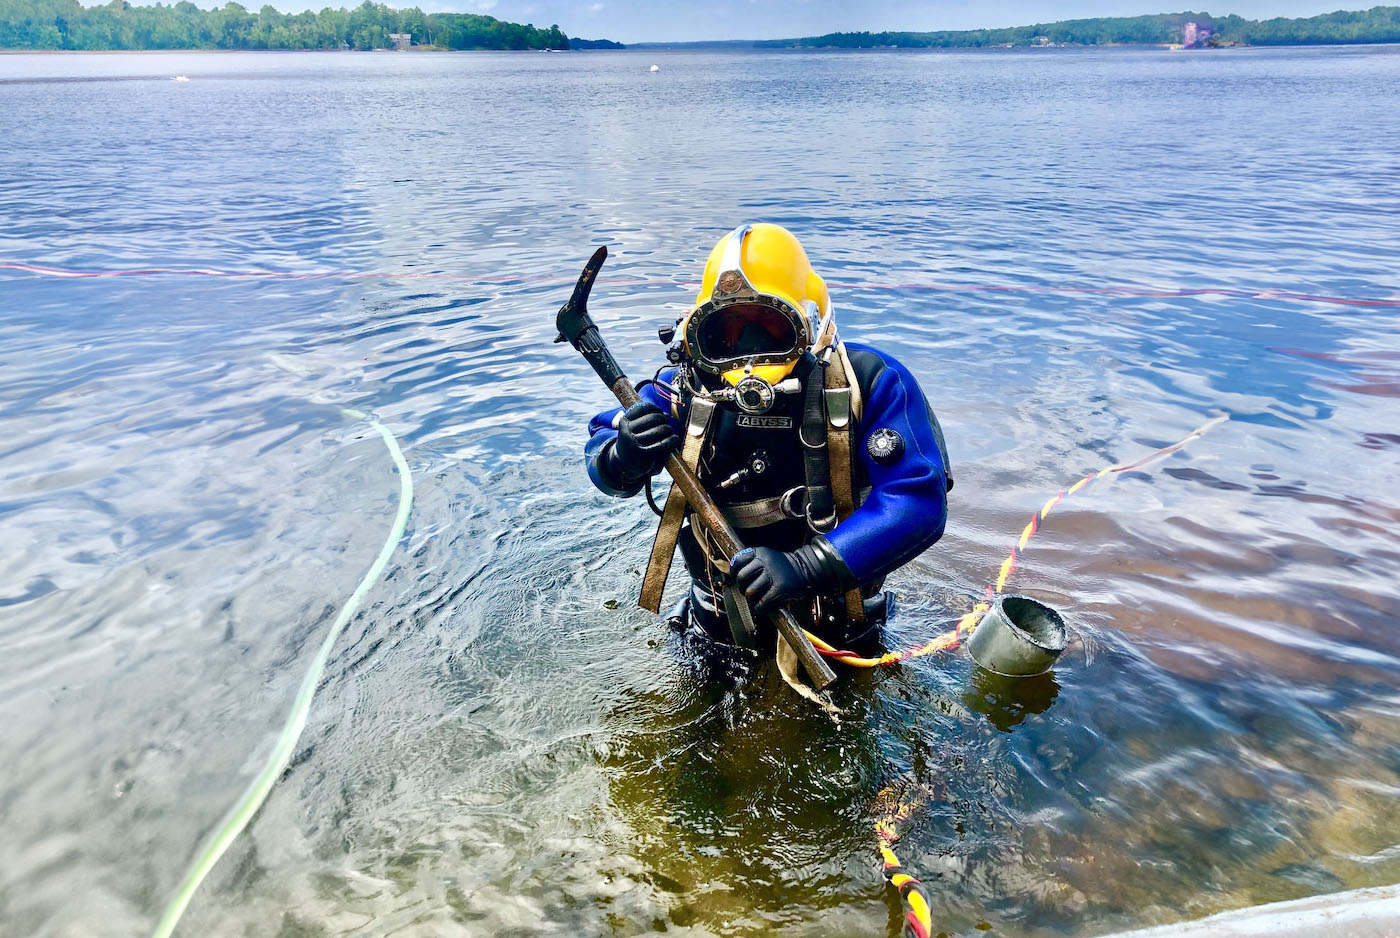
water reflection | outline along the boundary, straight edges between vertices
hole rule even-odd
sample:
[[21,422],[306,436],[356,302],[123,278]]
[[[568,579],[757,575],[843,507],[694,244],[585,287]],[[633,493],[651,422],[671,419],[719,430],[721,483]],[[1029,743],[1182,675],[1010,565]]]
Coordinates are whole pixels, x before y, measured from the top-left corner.
[[794,910],[811,908],[847,921],[841,911],[854,902],[869,903],[871,887],[848,876],[871,849],[867,809],[880,787],[885,770],[877,728],[868,721],[870,705],[856,693],[841,696],[846,712],[839,724],[789,691],[769,662],[741,681],[717,684],[688,674],[670,687],[671,694],[626,695],[605,721],[617,729],[603,763],[609,777],[609,803],[633,830],[632,850],[666,903],[669,923],[700,927],[705,934],[786,934],[799,919]]
[[978,667],[972,674],[969,689],[963,696],[963,702],[969,709],[982,715],[1000,731],[1007,732],[1019,725],[1030,715],[1044,713],[1054,702],[1060,690],[1052,671],[1031,677],[1013,678],[999,675]]
[[[1400,325],[1387,309],[1292,301],[1268,290],[1375,298],[1400,292],[1394,153],[1400,150],[1394,50],[1320,50],[1174,58],[1147,51],[925,55],[675,55],[658,82],[627,56],[203,56],[180,60],[193,81],[0,82],[10,123],[0,157],[0,257],[54,267],[393,272],[458,277],[52,279],[6,270],[0,332],[0,721],[0,762],[0,902],[7,931],[39,937],[144,933],[200,839],[235,796],[288,703],[310,644],[381,542],[396,486],[377,442],[338,416],[342,404],[375,413],[404,440],[419,492],[408,542],[334,657],[301,749],[264,810],[190,909],[190,934],[503,935],[644,933],[836,935],[898,933],[896,905],[880,880],[870,824],[886,784],[924,799],[899,849],[929,887],[939,928],[1028,938],[1093,934],[1330,888],[1400,881],[1400,744],[1395,357]],[[640,377],[660,360],[653,324],[690,299],[704,249],[733,224],[762,217],[796,229],[833,289],[843,336],[895,349],[928,389],[960,468],[947,537],[890,582],[902,601],[889,643],[913,644],[941,631],[983,592],[1030,513],[1083,473],[1150,452],[1223,410],[1233,419],[1187,451],[1065,502],[1036,536],[1010,584],[1072,615],[1076,638],[1050,678],[1003,687],[957,655],[842,679],[843,721],[832,724],[761,668],[738,686],[697,680],[656,622],[632,606],[653,520],[646,507],[596,496],[581,471],[582,429],[606,396],[578,357],[551,345],[553,314],[593,244],[608,242],[614,259],[591,304],[618,356]],[[3,56],[4,74],[166,75],[174,58]],[[1205,84],[1219,134],[1173,130],[1199,109]],[[822,133],[795,147],[789,121],[795,99]],[[1115,283],[1180,287],[1164,297],[1093,292]]]

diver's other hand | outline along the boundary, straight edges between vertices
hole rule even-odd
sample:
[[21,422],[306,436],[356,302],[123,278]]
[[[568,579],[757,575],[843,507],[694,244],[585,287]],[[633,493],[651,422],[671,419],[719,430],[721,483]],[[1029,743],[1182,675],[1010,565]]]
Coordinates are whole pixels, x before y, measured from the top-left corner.
[[810,593],[808,578],[801,568],[795,552],[789,553],[766,547],[740,549],[730,561],[732,574],[756,615],[764,615],[789,601],[800,598]]
[[608,468],[615,477],[627,485],[635,485],[654,475],[661,470],[669,453],[678,446],[680,441],[668,418],[656,405],[646,402],[637,402],[627,409],[621,417],[618,428],[618,436],[613,446],[609,448]]
[[731,573],[756,615],[764,615],[791,601],[816,595],[845,592],[855,587],[855,579],[845,562],[825,538],[819,536],[791,553],[764,547],[746,548],[737,552],[731,560]]

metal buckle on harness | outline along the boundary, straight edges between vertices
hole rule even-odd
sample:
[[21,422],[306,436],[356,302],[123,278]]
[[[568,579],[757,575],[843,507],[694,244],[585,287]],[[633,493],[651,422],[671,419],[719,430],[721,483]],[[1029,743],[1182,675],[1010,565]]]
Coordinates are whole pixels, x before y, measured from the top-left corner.
[[805,486],[795,486],[782,494],[778,500],[778,507],[783,516],[792,520],[801,520],[806,516],[804,511],[800,510],[796,507],[796,497],[805,493]]
[[804,503],[804,517],[810,529],[816,533],[823,534],[831,530],[835,527],[838,520],[836,512],[833,510],[832,514],[828,517],[823,519],[813,519],[811,512],[811,507],[810,503]]

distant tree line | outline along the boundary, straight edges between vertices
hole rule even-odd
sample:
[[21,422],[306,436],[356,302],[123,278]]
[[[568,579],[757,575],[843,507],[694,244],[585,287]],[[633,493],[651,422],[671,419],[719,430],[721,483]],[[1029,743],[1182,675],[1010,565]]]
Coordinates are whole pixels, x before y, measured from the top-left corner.
[[528,49],[569,49],[569,38],[556,26],[543,29],[473,14],[440,13],[426,14],[416,8],[398,10],[367,0],[353,9],[326,9],[286,15],[267,4],[254,14],[235,1],[206,11],[185,0],[168,5],[134,6],[124,0],[84,8],[77,0],[0,0],[0,48],[45,50],[308,49],[374,49],[394,47],[389,33],[411,34],[413,44],[453,49],[523,50]]
[[757,43],[761,47],[870,48],[888,47],[929,48],[1020,46],[1047,43],[1085,45],[1126,44],[1167,44],[1181,41],[1185,23],[1194,22],[1211,29],[1212,43],[1238,43],[1250,45],[1288,45],[1385,43],[1400,42],[1400,7],[1379,6],[1365,11],[1342,11],[1305,18],[1280,18],[1258,21],[1232,15],[1220,17],[1191,12],[1125,17],[1081,19],[1000,29],[927,32],[844,32],[800,39]]
[[569,40],[571,49],[580,50],[596,50],[601,49],[618,50],[626,48],[624,44],[614,41],[603,39],[590,40],[574,37]]

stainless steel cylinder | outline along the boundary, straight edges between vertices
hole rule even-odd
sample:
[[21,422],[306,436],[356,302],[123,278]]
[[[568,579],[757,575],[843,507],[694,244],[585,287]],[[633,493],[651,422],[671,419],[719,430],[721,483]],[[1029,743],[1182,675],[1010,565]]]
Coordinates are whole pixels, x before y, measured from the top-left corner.
[[1044,673],[1051,668],[1067,644],[1067,631],[1062,617],[1050,607],[1030,597],[1018,595],[998,596],[967,640],[968,652],[978,665],[995,673],[1011,677],[1028,677]]

